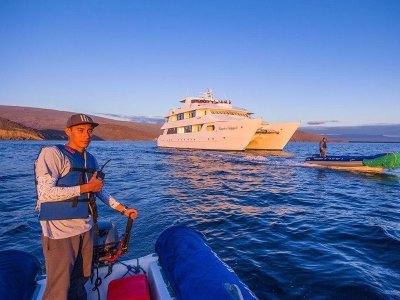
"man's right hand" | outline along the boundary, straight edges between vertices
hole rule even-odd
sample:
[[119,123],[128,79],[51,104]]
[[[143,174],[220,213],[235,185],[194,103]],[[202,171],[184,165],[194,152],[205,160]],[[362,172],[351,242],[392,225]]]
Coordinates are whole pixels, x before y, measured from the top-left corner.
[[124,211],[124,215],[132,219],[133,220],[137,218],[138,213],[136,209],[132,208],[126,208],[125,213]]
[[96,177],[97,173],[98,172],[95,172],[87,184],[80,185],[80,192],[81,194],[91,192],[93,193],[101,191],[104,184],[104,181],[99,179]]

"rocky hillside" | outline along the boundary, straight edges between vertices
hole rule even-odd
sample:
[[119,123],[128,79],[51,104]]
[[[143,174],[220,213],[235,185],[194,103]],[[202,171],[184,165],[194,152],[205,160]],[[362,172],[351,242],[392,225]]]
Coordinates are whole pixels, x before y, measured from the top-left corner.
[[9,120],[4,118],[0,117],[0,140],[42,140],[45,138],[40,133],[32,129],[15,122]]
[[[58,140],[67,138],[64,132],[66,121],[74,112],[70,112],[47,109],[13,106],[4,106],[0,105],[0,118],[8,120],[1,122],[0,131],[0,139],[47,139]],[[107,140],[120,141],[127,140],[131,141],[136,140],[155,140],[161,132],[160,128],[160,124],[155,124],[115,120],[102,117],[92,116],[94,120],[101,125],[94,130],[94,140]],[[321,135],[309,133],[299,130],[297,130],[290,141],[295,142],[318,142],[322,139]]]
[[[64,130],[66,122],[70,115],[76,112],[69,112],[46,109],[25,107],[13,106],[0,106],[0,117],[4,118],[40,132],[45,139],[67,139]],[[159,124],[152,124],[114,120],[95,116],[90,116],[101,125],[95,129],[94,135],[94,139],[101,140],[112,140],[116,141],[127,140],[155,140],[161,132]]]
[[[290,140],[292,142],[319,142],[324,137],[321,135],[317,134],[309,133],[299,130],[297,130]],[[343,139],[328,139],[330,138],[326,139],[331,142],[345,142],[345,140]]]

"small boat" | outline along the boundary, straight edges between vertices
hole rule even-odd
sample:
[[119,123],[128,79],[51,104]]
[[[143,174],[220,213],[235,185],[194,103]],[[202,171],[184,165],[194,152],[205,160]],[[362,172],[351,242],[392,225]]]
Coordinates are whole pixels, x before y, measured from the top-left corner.
[[[124,242],[118,240],[115,226],[109,222],[99,223],[99,231],[106,235],[95,238],[94,243],[93,270],[91,279],[86,283],[87,299],[92,300],[133,299],[180,300],[178,299],[191,300],[211,299],[220,300],[239,300],[244,299],[253,300],[257,298],[237,276],[232,269],[223,262],[211,249],[206,243],[205,238],[201,233],[185,226],[179,225],[168,228],[159,237],[155,245],[156,253],[135,259],[120,261],[113,258],[115,247]],[[1,299],[31,299],[35,300],[42,299],[46,284],[46,276],[37,276],[40,269],[39,261],[27,252],[16,250],[0,251],[0,289]]]
[[308,165],[343,170],[359,171],[368,172],[375,172],[379,173],[387,169],[395,169],[400,167],[400,152],[395,152],[391,153],[387,153],[379,154],[371,156],[329,156],[323,157],[316,154],[311,157],[307,157],[304,162]]

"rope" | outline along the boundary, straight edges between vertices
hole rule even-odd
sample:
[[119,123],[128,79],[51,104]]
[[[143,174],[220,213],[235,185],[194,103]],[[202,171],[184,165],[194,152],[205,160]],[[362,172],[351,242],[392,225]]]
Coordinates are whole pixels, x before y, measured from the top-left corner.
[[99,269],[100,268],[96,267],[96,277],[95,281],[94,286],[92,289],[92,291],[97,291],[98,299],[99,300],[101,300],[100,294],[99,287],[102,283],[102,280],[100,276],[99,278]]
[[[136,266],[134,265],[129,265],[124,263],[120,261],[117,262],[127,268],[127,270],[124,275],[119,278],[123,278],[129,274],[129,275],[133,275],[140,274],[142,271],[142,274],[146,274],[146,271],[140,266],[138,257],[137,259],[136,257]],[[102,279],[99,275],[99,266],[95,267],[96,273],[96,278],[94,281],[94,287],[93,285],[92,291],[96,291],[98,300],[101,300],[100,292],[99,287],[100,287],[102,283]],[[106,276],[105,278],[109,276],[112,272],[112,267],[110,270],[110,266],[114,264],[110,264],[109,266],[109,272]],[[93,271],[91,278],[91,282],[93,283],[94,272]]]
[[133,275],[139,274],[142,270],[143,274],[146,274],[145,270],[141,267],[139,263],[139,259],[137,257],[136,262],[136,266],[129,265],[122,263],[124,262],[118,262],[123,265],[127,268],[127,272],[120,278],[123,278],[131,272],[132,272],[132,276]]
[[111,256],[106,258],[106,260],[110,263],[115,263],[118,259],[122,252],[122,246],[123,242],[124,241],[120,240],[120,245],[116,252],[117,253],[115,253]]

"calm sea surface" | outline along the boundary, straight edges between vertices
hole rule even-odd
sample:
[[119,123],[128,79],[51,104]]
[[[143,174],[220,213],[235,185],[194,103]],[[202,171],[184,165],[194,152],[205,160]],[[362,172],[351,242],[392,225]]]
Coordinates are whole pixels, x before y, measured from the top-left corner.
[[[154,252],[154,244],[161,231],[174,224],[186,224],[204,233],[215,252],[236,271],[239,276],[255,293],[260,299],[400,299],[400,173],[371,175],[304,167],[304,157],[317,152],[318,145],[309,143],[289,143],[281,157],[266,152],[254,153],[199,151],[182,151],[158,149],[154,142],[93,142],[89,148],[101,165],[109,158],[113,159],[106,167],[106,188],[121,202],[139,210],[139,217],[134,223],[128,259]],[[31,142],[1,141],[0,149],[0,249],[20,249],[32,253],[43,263],[40,238],[40,228],[35,211],[35,195],[33,163],[41,147],[55,142]],[[328,154],[367,155],[400,150],[400,144],[340,144],[328,143]],[[122,234],[126,219],[100,202],[99,207],[100,217],[114,221]]]

